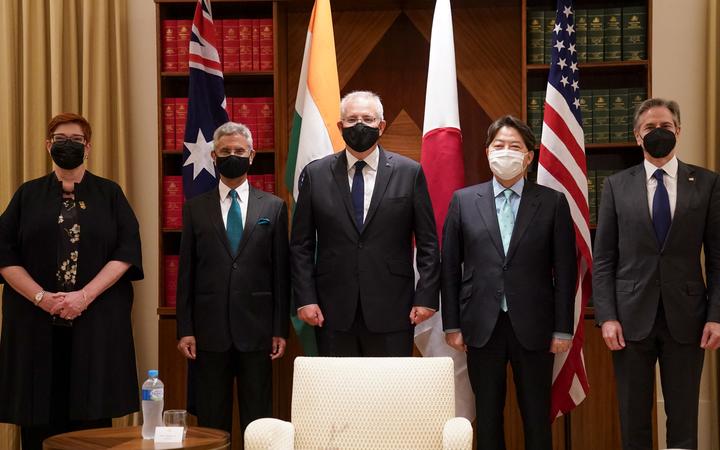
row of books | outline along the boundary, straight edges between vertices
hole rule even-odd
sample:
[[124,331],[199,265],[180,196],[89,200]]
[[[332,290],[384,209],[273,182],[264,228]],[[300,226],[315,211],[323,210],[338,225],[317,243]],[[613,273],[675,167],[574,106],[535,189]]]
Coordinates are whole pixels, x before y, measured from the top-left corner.
[[[245,72],[272,71],[274,55],[273,44],[273,20],[270,18],[264,19],[223,19],[214,21],[217,39],[217,49],[222,66],[223,72]],[[166,20],[161,21],[163,39],[162,46],[162,71],[167,72],[189,72],[189,51],[192,20]]]
[[[182,176],[163,176],[162,209],[162,216],[163,228],[174,229],[178,229],[182,228],[182,209],[184,201],[183,186]],[[256,189],[275,194],[275,174],[248,174],[248,181],[250,185]]]
[[[272,97],[228,97],[226,108],[230,120],[246,125],[250,129],[253,139],[253,148],[259,150],[266,150],[273,149],[275,145],[274,138],[275,131],[274,126],[274,110]],[[169,97],[162,100],[163,112],[163,149],[181,151],[183,147],[188,104],[188,98],[173,98]],[[206,140],[212,138],[206,136]]]
[[[625,7],[575,10],[574,22],[578,62],[628,61],[647,60],[647,8],[643,6],[627,6]],[[527,55],[529,64],[549,64],[556,35],[553,31],[556,23],[556,11],[527,9]]]
[[[581,91],[580,106],[585,143],[622,143],[635,142],[633,131],[633,122],[634,112],[638,105],[646,99],[647,92],[645,88],[620,88],[616,89],[586,89]],[[527,112],[528,124],[539,139],[542,129],[544,109],[544,91],[531,91],[528,95],[528,103]]]

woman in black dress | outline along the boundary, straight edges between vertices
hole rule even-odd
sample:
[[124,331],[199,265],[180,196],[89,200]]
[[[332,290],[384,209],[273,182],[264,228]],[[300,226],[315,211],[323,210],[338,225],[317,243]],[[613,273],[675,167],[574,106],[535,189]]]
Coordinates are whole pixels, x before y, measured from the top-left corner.
[[133,293],[131,281],[143,278],[138,223],[120,187],[115,182],[93,175],[82,164],[90,152],[91,126],[82,116],[66,113],[54,117],[48,126],[46,146],[53,161],[53,171],[46,176],[24,183],[16,192],[0,219],[0,283],[4,284],[2,300],[2,333],[0,337],[0,422],[20,424],[23,450],[41,449],[43,439],[55,434],[78,429],[110,426],[112,419],[138,410],[138,386],[131,323]]

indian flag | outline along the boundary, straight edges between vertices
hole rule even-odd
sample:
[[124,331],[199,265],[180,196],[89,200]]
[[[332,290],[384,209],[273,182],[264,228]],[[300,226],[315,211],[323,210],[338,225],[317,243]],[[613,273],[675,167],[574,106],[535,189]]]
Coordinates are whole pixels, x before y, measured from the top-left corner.
[[[313,9],[308,28],[297,94],[285,177],[286,187],[293,195],[293,199],[297,201],[299,176],[307,163],[344,149],[344,144],[341,134],[336,125],[340,117],[340,101],[339,86],[331,11],[329,0],[316,0]],[[293,312],[292,323],[307,356],[317,355],[317,351],[313,328],[300,321]]]

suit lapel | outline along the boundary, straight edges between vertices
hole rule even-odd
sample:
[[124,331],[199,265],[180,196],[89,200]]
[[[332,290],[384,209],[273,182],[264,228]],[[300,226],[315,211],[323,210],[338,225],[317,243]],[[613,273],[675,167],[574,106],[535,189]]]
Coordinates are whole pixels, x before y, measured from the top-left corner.
[[264,195],[263,192],[250,187],[249,189],[248,204],[242,238],[240,242],[236,258],[240,255],[250,238],[255,228],[262,211],[262,204],[261,200]]
[[504,257],[504,254],[498,221],[492,182],[489,182],[480,187],[480,189],[477,193],[476,204],[481,217],[496,249],[501,257]]
[[676,206],[670,228],[663,247],[664,248],[671,239],[678,233],[677,229],[681,226],[676,223],[684,217],[691,203],[692,198],[695,193],[694,170],[682,162],[678,161],[677,179]]
[[332,164],[331,169],[333,173],[333,177],[337,185],[338,192],[345,206],[346,211],[354,229],[359,232],[355,223],[348,178],[348,174],[346,150],[336,154],[334,163]]
[[379,153],[377,172],[372,196],[367,215],[365,219],[363,229],[365,229],[372,219],[384,195],[393,171],[392,156],[388,156],[382,148],[378,147]]
[[218,237],[228,253],[232,258],[233,253],[230,247],[225,226],[223,221],[220,203],[220,196],[219,191],[216,187],[215,191],[215,195],[209,195],[205,197],[205,208],[215,229],[218,234]]
[[507,255],[505,260],[509,261],[512,257],[517,249],[518,245],[535,215],[541,203],[539,196],[540,192],[533,183],[526,181],[524,185],[510,242]]

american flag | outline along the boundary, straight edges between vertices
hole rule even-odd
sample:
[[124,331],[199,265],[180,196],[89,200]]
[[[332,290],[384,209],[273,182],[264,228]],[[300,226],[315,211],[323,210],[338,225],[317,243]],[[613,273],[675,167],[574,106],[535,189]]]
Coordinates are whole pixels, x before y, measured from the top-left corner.
[[198,0],[192,25],[189,52],[189,84],[187,121],[185,130],[183,152],[183,191],[188,199],[214,188],[218,184],[213,163],[210,153],[212,149],[212,136],[217,127],[228,121],[224,88],[224,81],[221,64],[216,44],[217,39],[213,22],[210,0]]
[[584,338],[584,310],[591,293],[591,278],[592,258],[590,233],[586,162],[580,105],[579,75],[574,24],[574,12],[572,0],[558,0],[555,25],[550,43],[552,54],[546,93],[537,182],[564,193],[569,203],[576,235],[578,275],[575,300],[575,323],[572,347],[569,352],[556,355],[553,376],[551,417],[555,418],[574,409],[586,396],[589,389],[582,349]]

